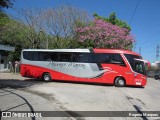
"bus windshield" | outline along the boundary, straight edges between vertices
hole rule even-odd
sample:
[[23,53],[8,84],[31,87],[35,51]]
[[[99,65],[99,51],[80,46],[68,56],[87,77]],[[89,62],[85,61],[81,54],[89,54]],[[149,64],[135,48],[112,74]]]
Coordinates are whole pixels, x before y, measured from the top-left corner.
[[145,66],[144,67],[144,63],[145,62],[136,60],[134,61],[135,65],[134,63],[135,68],[134,66],[134,71],[139,73],[142,74],[146,75]]
[[124,54],[128,61],[133,71],[134,71],[141,74],[146,75],[146,70],[145,69],[144,62],[140,60],[137,59],[142,59],[141,56],[139,56],[128,54]]

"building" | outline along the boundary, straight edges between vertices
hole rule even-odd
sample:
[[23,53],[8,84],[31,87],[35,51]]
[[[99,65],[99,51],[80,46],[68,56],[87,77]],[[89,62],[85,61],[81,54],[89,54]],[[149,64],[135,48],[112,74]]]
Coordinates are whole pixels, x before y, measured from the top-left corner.
[[[8,57],[1,54],[1,52],[0,53],[0,72],[5,70],[8,69],[9,65],[8,67],[9,64],[8,63]],[[15,50],[15,47],[7,46],[9,45],[4,45],[0,44],[0,51],[13,51]]]

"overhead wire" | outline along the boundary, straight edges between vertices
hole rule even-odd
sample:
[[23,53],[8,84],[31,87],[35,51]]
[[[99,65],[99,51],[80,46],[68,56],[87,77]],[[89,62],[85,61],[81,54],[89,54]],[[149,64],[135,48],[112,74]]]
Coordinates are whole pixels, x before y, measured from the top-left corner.
[[138,0],[138,1],[135,8],[131,18],[129,22],[129,24],[130,26],[133,20],[133,18],[135,14],[137,9],[140,2],[140,0]]

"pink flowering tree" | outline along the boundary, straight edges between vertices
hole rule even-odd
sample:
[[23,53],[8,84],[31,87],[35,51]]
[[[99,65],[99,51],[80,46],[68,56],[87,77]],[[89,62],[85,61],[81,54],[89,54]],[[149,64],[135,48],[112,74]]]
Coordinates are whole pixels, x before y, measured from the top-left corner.
[[124,28],[121,28],[117,26],[110,23],[104,21],[100,19],[94,19],[93,24],[84,27],[80,27],[76,29],[77,37],[79,44],[85,48],[91,47],[92,48],[106,48],[123,49],[127,49],[131,50],[135,41],[134,37],[129,33],[128,29]]

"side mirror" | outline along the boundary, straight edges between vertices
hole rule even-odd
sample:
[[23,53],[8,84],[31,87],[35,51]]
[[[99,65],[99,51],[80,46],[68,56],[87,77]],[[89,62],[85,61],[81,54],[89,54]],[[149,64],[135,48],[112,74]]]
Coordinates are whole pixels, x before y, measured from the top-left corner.
[[144,61],[145,68],[146,70],[150,70],[151,66],[150,62],[148,61]]

